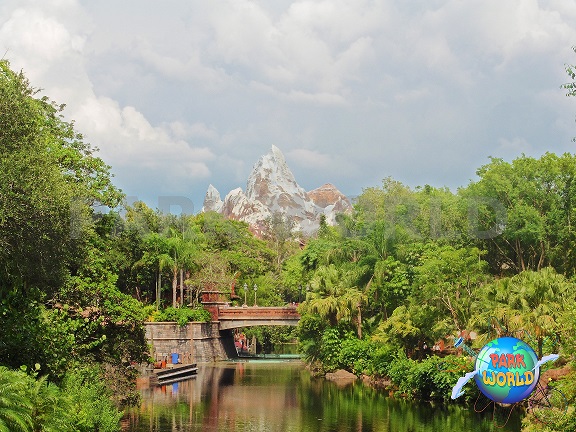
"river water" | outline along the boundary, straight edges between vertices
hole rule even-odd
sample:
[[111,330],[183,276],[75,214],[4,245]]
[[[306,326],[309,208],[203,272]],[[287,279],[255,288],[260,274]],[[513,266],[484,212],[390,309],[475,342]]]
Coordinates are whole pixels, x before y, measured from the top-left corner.
[[496,427],[492,417],[492,409],[488,409],[481,414],[475,413],[473,406],[444,406],[413,402],[389,397],[387,392],[370,388],[358,382],[347,386],[340,386],[320,378],[313,378],[300,361],[277,361],[256,360],[247,362],[235,362],[201,365],[195,378],[166,386],[141,389],[142,403],[140,407],[128,411],[123,423],[124,432],[174,432],[178,431],[235,432],[342,432],[346,431],[363,432],[417,432],[520,431],[519,419],[513,412],[505,427]]

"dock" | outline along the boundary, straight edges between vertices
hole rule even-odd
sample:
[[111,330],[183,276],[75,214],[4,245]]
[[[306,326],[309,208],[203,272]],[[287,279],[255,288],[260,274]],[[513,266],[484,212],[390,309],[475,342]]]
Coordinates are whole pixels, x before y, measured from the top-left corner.
[[150,384],[161,385],[169,384],[180,381],[188,379],[194,377],[197,373],[198,369],[197,364],[189,364],[187,365],[174,365],[173,367],[164,369],[154,369],[150,378]]

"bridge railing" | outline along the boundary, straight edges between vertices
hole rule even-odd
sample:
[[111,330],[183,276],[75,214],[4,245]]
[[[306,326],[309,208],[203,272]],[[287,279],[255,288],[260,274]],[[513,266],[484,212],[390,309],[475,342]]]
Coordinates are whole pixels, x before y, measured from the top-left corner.
[[284,307],[266,307],[250,306],[246,307],[234,306],[219,306],[218,311],[218,315],[219,319],[244,319],[250,317],[262,319],[299,319],[300,315],[297,311],[296,307],[292,306]]

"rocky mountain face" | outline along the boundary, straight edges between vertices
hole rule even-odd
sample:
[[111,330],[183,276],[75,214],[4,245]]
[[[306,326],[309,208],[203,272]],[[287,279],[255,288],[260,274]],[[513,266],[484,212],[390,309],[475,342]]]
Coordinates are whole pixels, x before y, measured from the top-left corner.
[[261,232],[265,224],[266,219],[275,213],[281,213],[295,222],[295,230],[301,231],[306,235],[313,235],[318,229],[321,215],[325,215],[328,224],[334,224],[337,213],[345,212],[351,209],[350,200],[331,184],[326,184],[312,191],[308,192],[298,185],[281,152],[276,146],[272,146],[271,152],[260,158],[253,168],[247,180],[246,193],[240,188],[230,191],[222,201],[220,194],[214,186],[209,185],[204,201],[202,211],[215,211],[224,215],[229,218],[247,222],[255,232]]

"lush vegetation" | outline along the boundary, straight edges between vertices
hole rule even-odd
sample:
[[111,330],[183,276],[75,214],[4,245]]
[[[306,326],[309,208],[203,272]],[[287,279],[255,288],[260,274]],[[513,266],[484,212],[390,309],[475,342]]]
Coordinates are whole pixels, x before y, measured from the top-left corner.
[[[134,390],[136,365],[149,359],[143,328],[144,320],[173,320],[182,325],[190,321],[208,321],[211,315],[199,305],[200,291],[206,288],[230,289],[232,285],[259,284],[258,304],[278,304],[287,294],[279,291],[279,259],[295,247],[279,234],[289,225],[281,216],[270,222],[270,235],[264,240],[255,239],[245,223],[230,221],[214,214],[172,216],[150,209],[141,201],[129,206],[123,203],[124,195],[113,184],[109,168],[63,115],[64,107],[39,94],[22,73],[11,71],[8,61],[0,62],[0,329],[0,393],[0,430],[18,431],[43,430],[117,430],[121,406],[138,401]],[[38,391],[45,399],[40,407]]]
[[[573,363],[576,350],[576,156],[548,154],[536,159],[522,155],[511,162],[493,159],[477,170],[478,179],[455,192],[427,185],[412,189],[390,178],[361,192],[351,213],[340,215],[335,228],[321,220],[318,236],[308,239],[292,231],[292,222],[278,214],[269,219],[265,237],[256,239],[245,223],[228,220],[215,213],[173,216],[153,210],[141,202],[125,205],[122,193],[113,185],[109,169],[62,114],[64,107],[40,96],[21,73],[13,72],[6,61],[0,61],[0,359],[0,430],[116,430],[120,405],[133,402],[134,365],[148,359],[142,324],[145,320],[206,321],[210,316],[199,304],[201,291],[209,287],[229,292],[233,304],[280,305],[298,303],[302,317],[297,333],[301,350],[315,370],[324,372],[342,368],[377,379],[404,397],[448,402],[452,385],[472,365],[467,357],[436,349],[441,342],[450,347],[454,337],[462,334],[474,348],[499,335],[514,334],[532,344],[539,356],[555,352],[562,354],[560,365]],[[296,337],[290,330],[266,328],[248,330],[266,349]],[[526,427],[573,431],[576,417],[573,410],[555,424],[534,426],[527,416]],[[573,402],[576,392],[574,372],[553,381]],[[475,386],[468,386],[466,397],[475,398]]]
[[[451,347],[455,337],[463,335],[476,349],[497,336],[514,335],[529,342],[540,356],[559,351],[562,356],[558,366],[574,361],[574,309],[576,292],[573,227],[576,168],[576,156],[547,154],[538,159],[522,156],[510,163],[497,159],[478,169],[478,180],[455,192],[426,186],[413,190],[391,179],[384,180],[382,187],[366,189],[358,199],[352,214],[342,215],[338,227],[323,227],[318,238],[309,241],[306,248],[290,258],[286,265],[286,282],[297,277],[310,288],[306,300],[301,306],[300,342],[303,353],[321,372],[344,368],[355,373],[380,377],[401,394],[420,399],[449,401],[452,387],[460,376],[473,369],[464,357],[453,357],[434,349],[439,343]],[[565,393],[573,401],[572,377],[551,384],[565,387]],[[475,385],[466,389],[467,397],[475,398]],[[564,420],[573,426],[575,414],[571,411]]]
[[[141,304],[117,287],[118,274],[108,255],[113,241],[105,233],[106,218],[94,219],[98,206],[116,207],[122,198],[122,193],[113,186],[108,166],[94,155],[94,151],[62,116],[63,107],[44,97],[39,98],[22,73],[13,72],[6,61],[0,61],[0,327],[2,331],[0,350],[2,393],[0,400],[0,429],[13,431],[44,430],[118,430],[119,410],[112,402],[120,404],[133,397],[131,388],[135,372],[129,366],[146,358],[146,346],[142,329],[143,311]],[[115,383],[105,388],[101,382]]]
[[99,380],[100,372],[96,367],[83,367],[70,372],[59,386],[48,380],[46,376],[39,378],[21,371],[10,370],[0,366],[0,431],[69,431],[86,432],[95,431],[112,432],[117,431],[121,414],[111,400],[111,390]]

